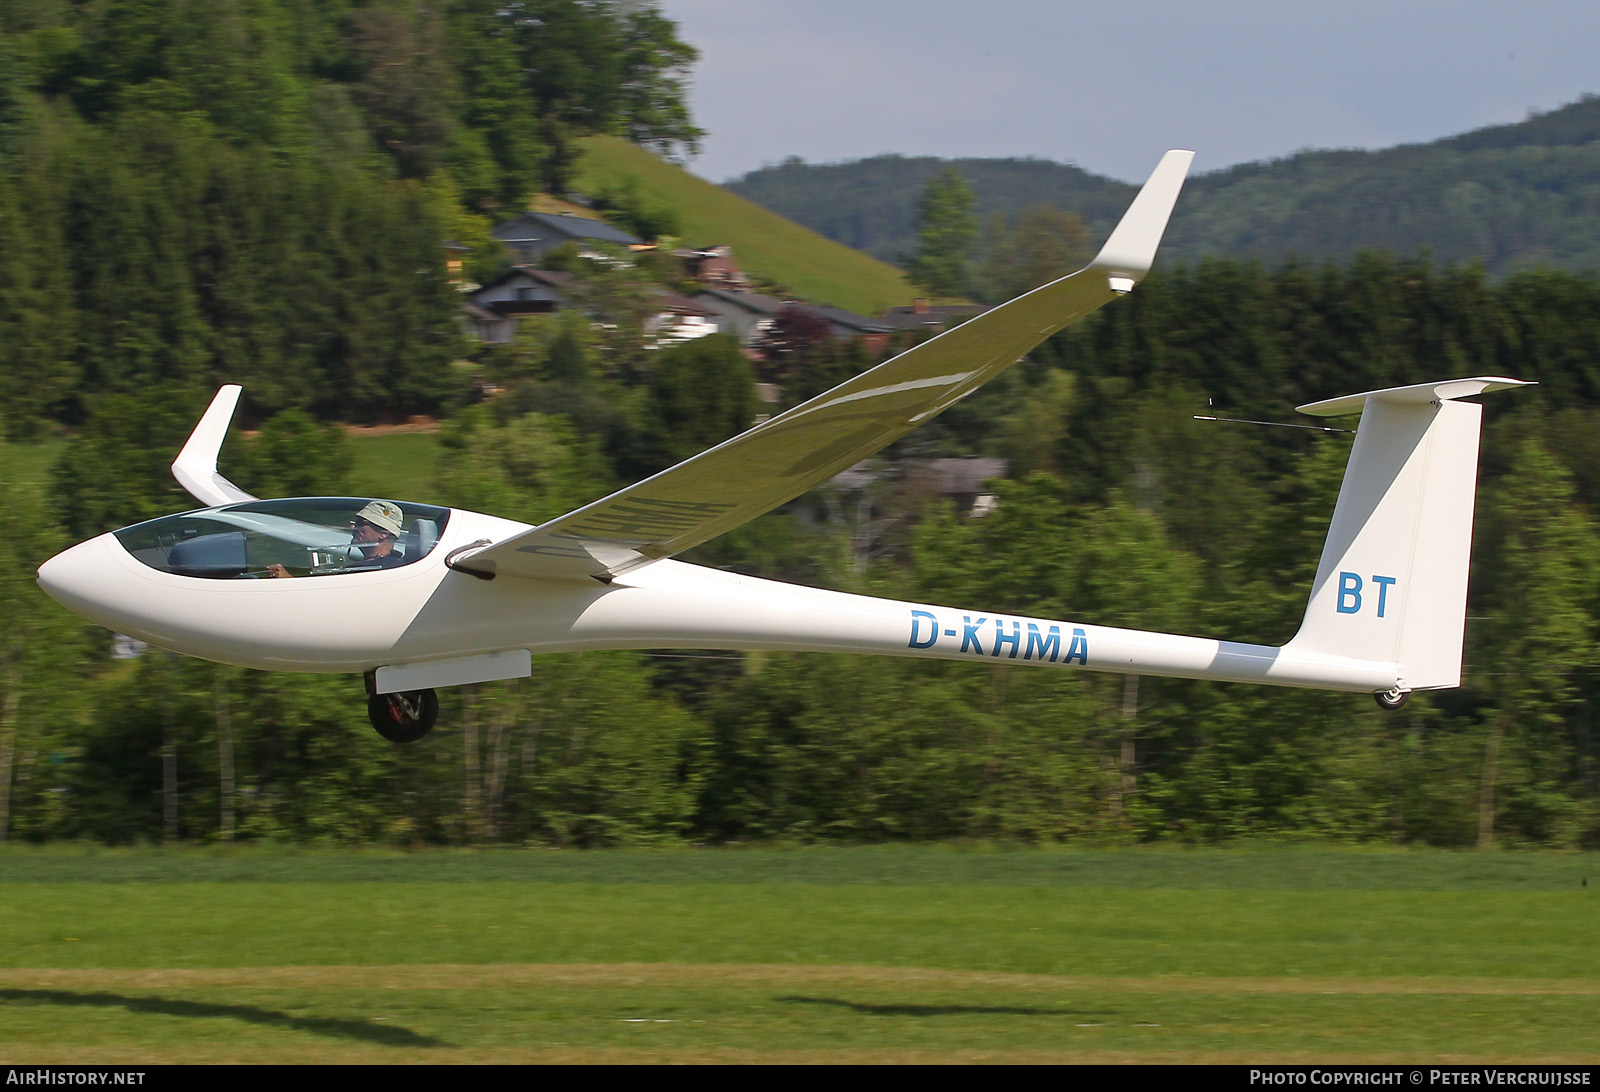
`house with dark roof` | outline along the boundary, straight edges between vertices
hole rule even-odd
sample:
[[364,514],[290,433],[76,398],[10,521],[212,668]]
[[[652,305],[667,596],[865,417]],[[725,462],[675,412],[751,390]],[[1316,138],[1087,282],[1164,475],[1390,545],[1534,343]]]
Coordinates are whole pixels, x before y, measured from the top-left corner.
[[836,307],[800,303],[796,306],[826,323],[834,337],[843,340],[860,337],[872,352],[879,352],[886,346],[888,336],[892,331],[890,327],[876,320]]
[[592,257],[602,256],[597,244],[626,249],[645,246],[641,240],[603,221],[567,214],[543,213],[527,211],[497,225],[490,231],[493,236],[512,250],[518,264],[536,265],[550,250],[568,243],[576,243],[580,254]]
[[464,301],[464,309],[471,331],[482,341],[493,344],[503,344],[511,341],[520,322],[529,315],[551,313],[562,308],[562,289],[570,278],[570,274],[516,266],[495,280],[467,295]]
[[741,345],[748,348],[767,331],[778,314],[788,305],[783,300],[753,292],[733,291],[717,288],[706,288],[693,297],[695,302],[718,317],[719,331],[735,336]]
[[[504,344],[513,340],[520,323],[529,316],[554,313],[566,307],[571,274],[517,265],[491,283],[464,296],[462,307],[469,329],[479,340],[492,344]],[[694,339],[719,332],[719,320],[717,315],[697,302],[675,292],[661,290],[656,293],[656,312],[644,321],[645,331],[657,345],[667,345]]]
[[706,288],[694,297],[697,303],[719,316],[722,332],[736,336],[742,346],[751,347],[771,328],[773,322],[786,307],[798,309],[826,324],[831,336],[838,339],[863,338],[872,352],[881,352],[892,329],[876,320],[834,307],[786,301],[758,293]]

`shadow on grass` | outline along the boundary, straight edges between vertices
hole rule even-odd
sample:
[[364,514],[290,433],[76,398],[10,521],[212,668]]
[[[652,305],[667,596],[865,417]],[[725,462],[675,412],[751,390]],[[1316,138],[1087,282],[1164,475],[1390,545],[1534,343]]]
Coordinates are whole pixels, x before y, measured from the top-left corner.
[[286,1013],[249,1005],[204,1003],[155,997],[40,989],[0,989],[0,1003],[12,1002],[106,1008],[123,1008],[133,1013],[191,1018],[223,1018],[386,1046],[405,1047],[448,1046],[445,1042],[401,1028],[385,1026],[362,1020],[292,1016]]
[[1115,1014],[1113,1010],[1079,1010],[1073,1009],[1012,1006],[893,1004],[868,1004],[841,999],[795,996],[776,998],[779,1003],[805,1004],[843,1008],[866,1015],[923,1017],[946,1015],[1012,1015],[1035,1016],[1107,1016]]

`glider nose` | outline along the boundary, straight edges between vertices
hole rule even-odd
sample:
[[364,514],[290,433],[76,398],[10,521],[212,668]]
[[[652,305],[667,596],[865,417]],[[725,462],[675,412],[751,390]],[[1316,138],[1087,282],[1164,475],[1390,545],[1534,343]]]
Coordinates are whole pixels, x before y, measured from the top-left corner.
[[92,596],[92,589],[105,566],[105,547],[99,537],[73,546],[52,557],[39,566],[36,576],[37,582],[44,591],[61,604],[80,613]]

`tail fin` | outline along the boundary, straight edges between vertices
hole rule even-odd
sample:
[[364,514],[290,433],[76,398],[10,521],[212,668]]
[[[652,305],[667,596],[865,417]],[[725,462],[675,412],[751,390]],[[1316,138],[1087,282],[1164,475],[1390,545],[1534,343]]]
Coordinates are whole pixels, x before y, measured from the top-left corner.
[[1285,651],[1397,664],[1400,691],[1455,687],[1460,678],[1482,407],[1454,399],[1528,384],[1512,379],[1481,377],[1379,390],[1301,406],[1300,411],[1325,417],[1361,412],[1360,423],[1302,625]]

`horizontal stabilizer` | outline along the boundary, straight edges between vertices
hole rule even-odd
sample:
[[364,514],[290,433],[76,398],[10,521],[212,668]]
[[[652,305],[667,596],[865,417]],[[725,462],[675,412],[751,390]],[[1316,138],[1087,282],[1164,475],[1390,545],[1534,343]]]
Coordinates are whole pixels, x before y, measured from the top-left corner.
[[1359,413],[1364,409],[1369,399],[1400,404],[1425,404],[1535,384],[1529,382],[1500,377],[1475,377],[1447,381],[1426,383],[1390,388],[1333,398],[1297,407],[1298,411],[1306,414],[1331,417]]

